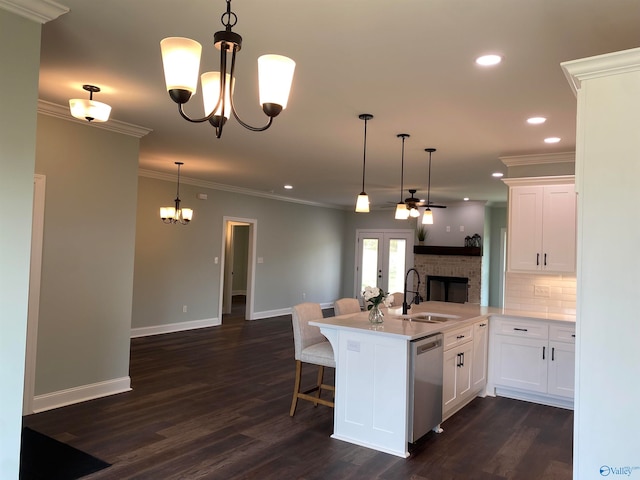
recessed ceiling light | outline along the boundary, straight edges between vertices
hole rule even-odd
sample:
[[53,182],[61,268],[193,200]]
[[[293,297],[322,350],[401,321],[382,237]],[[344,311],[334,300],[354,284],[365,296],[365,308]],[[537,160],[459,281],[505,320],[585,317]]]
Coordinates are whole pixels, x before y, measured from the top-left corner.
[[292,187],[294,186],[290,185],[286,184],[288,185],[284,185],[284,189],[290,190],[294,188]]
[[561,141],[562,140],[558,137],[549,137],[544,139],[544,142],[550,144],[557,143]]
[[544,117],[532,117],[527,119],[527,123],[534,125],[537,125],[542,124],[546,122],[546,118]]
[[469,197],[464,197],[463,200],[465,201],[469,201]]
[[502,60],[502,57],[498,55],[494,54],[490,54],[488,55],[484,55],[479,57],[475,60],[476,64],[483,66],[491,66],[499,64]]
[[501,172],[496,172],[492,173],[492,176],[498,178],[504,177],[502,176],[505,175]]

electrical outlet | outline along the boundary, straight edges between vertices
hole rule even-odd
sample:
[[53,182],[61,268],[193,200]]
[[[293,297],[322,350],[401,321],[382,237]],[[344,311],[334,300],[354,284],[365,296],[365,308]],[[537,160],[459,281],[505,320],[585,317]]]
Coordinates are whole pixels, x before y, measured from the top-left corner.
[[187,305],[183,305],[182,311],[184,312],[182,313],[187,313],[188,308]]
[[534,285],[534,296],[537,297],[544,297],[546,298],[550,297],[550,286]]
[[306,298],[306,292],[303,292],[302,295],[302,299],[305,300]]

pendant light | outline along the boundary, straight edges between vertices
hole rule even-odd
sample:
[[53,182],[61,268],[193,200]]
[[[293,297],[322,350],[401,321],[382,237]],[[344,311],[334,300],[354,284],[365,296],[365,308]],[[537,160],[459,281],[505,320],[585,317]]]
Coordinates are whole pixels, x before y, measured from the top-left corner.
[[363,162],[362,185],[362,190],[357,199],[355,211],[358,213],[369,213],[369,198],[364,189],[365,183],[366,152],[367,126],[368,121],[373,118],[373,114],[360,114],[359,118],[364,121],[364,139]]
[[429,153],[428,178],[428,185],[427,204],[423,216],[422,220],[422,224],[433,224],[433,216],[432,212],[430,208],[430,191],[431,169],[431,159],[432,153],[437,150],[434,148],[426,148],[425,151]]
[[407,207],[403,200],[403,182],[404,160],[404,153],[405,139],[411,136],[405,133],[402,133],[397,135],[398,138],[402,138],[402,144],[401,167],[401,180],[400,201],[396,207],[395,215],[395,219],[401,220],[405,220],[409,218],[409,211]]
[[178,223],[184,225],[188,224],[191,220],[193,216],[193,210],[189,208],[181,208],[180,205],[179,191],[180,179],[180,168],[183,162],[174,162],[178,167],[177,190],[175,202],[175,206],[169,207],[160,207],[160,217],[163,222],[169,224],[174,224]]
[[89,99],[70,99],[69,101],[70,111],[73,117],[83,120],[101,122],[106,122],[109,118],[111,110],[111,106],[101,102],[93,101],[93,94],[101,91],[100,88],[93,85],[83,85],[83,89],[89,92]]

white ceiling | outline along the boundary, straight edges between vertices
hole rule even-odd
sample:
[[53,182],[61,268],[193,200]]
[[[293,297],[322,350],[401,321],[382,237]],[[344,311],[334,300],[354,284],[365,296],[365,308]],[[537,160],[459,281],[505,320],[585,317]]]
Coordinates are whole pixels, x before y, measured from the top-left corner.
[[[213,33],[222,29],[220,18],[226,7],[224,0],[61,0],[71,11],[43,26],[40,78],[40,99],[66,106],[69,98],[88,98],[81,86],[88,83],[103,88],[93,99],[111,104],[113,119],[153,129],[140,144],[140,168],[175,174],[175,161],[184,161],[182,176],[305,200],[352,208],[361,189],[364,122],[357,118],[361,112],[375,115],[368,125],[366,186],[373,208],[391,205],[400,199],[400,133],[410,133],[405,145],[405,189],[418,188],[418,196],[426,196],[428,147],[438,148],[433,155],[431,199],[443,204],[465,198],[498,202],[506,200],[506,186],[489,174],[507,170],[498,157],[574,151],[576,100],[560,67],[561,62],[640,46],[640,2],[636,0],[481,0],[235,0],[231,5],[239,20],[234,30],[244,37],[237,61],[236,106],[243,120],[257,126],[267,122],[257,100],[257,56],[274,52],[293,58],[297,64],[289,105],[267,132],[251,133],[231,118],[219,140],[210,125],[184,122],[165,90],[159,43],[164,36],[188,36],[203,44],[202,70],[217,70],[218,54],[212,43]],[[473,60],[486,52],[505,56],[502,65],[482,70]],[[185,109],[194,117],[203,115],[201,95],[196,95]],[[543,126],[528,126],[524,120],[536,114],[549,117]],[[552,146],[542,143],[545,136],[561,136],[561,142]],[[283,190],[284,183],[293,184],[294,190]]]

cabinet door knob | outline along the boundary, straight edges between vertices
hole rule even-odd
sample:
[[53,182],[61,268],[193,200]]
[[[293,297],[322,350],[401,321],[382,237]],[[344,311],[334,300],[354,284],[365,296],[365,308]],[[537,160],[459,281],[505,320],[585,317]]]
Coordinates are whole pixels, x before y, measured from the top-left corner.
[[545,358],[546,351],[546,347],[544,346],[543,345],[542,356],[543,361]]
[[540,255],[538,252],[536,255],[536,266],[539,266],[540,262],[539,264],[539,259]]
[[545,252],[544,257],[544,266],[547,266],[547,255]]
[[514,327],[514,330],[517,331],[527,332],[528,330],[529,329],[523,328],[518,328]]
[[555,361],[555,347],[552,347],[552,356],[551,360],[554,361]]

